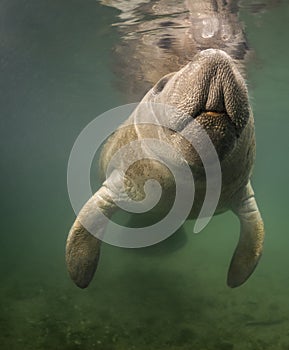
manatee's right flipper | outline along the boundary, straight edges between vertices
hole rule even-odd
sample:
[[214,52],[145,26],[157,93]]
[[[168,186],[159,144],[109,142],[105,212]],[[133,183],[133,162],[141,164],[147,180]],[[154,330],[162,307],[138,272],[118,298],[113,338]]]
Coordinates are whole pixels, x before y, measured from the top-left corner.
[[264,235],[264,225],[258,208],[255,199],[253,190],[249,182],[236,198],[233,204],[233,210],[240,220],[240,236],[239,241],[233,256],[231,262],[228,274],[227,283],[231,288],[239,286],[245,282],[253,272],[262,254]]
[[66,246],[66,264],[71,278],[78,287],[82,288],[86,288],[91,281],[96,270],[100,253],[101,238],[103,237],[104,231],[110,216],[111,216],[116,207],[110,196],[108,194],[108,189],[103,185],[88,202],[83,207],[73,225],[68,236]]

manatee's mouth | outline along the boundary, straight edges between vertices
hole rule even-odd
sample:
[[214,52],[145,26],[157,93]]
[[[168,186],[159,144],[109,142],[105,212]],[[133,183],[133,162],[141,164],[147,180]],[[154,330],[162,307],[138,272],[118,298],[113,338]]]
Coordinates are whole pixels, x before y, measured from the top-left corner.
[[231,139],[233,135],[238,139],[240,135],[240,129],[236,123],[234,118],[227,112],[225,108],[218,110],[213,110],[205,108],[197,112],[192,113],[191,115],[193,118],[195,120],[203,126],[210,135],[213,133],[217,134],[221,134],[229,136],[229,134]]
[[221,112],[211,111],[206,111],[202,112],[209,116],[213,117],[226,116],[224,115],[228,116],[225,110]]
[[209,110],[203,109],[205,110],[200,111],[197,113],[192,115],[195,120],[200,119],[200,117],[202,117],[206,116],[210,118],[218,118],[222,117],[227,119],[231,121],[232,123],[232,120],[226,111],[226,110],[221,111],[217,111]]
[[225,110],[223,111],[219,111],[205,110],[199,114],[194,118],[198,123],[204,129],[211,140],[218,154],[220,162],[226,157],[226,156],[235,146],[236,142],[240,135],[238,130],[235,125],[232,119]]
[[234,123],[232,119],[225,109],[219,111],[213,110],[207,110],[205,109],[193,114],[192,115],[193,119],[201,123],[199,124],[204,124],[204,119],[211,121],[209,123],[211,127],[215,127],[216,130],[220,123],[223,124],[224,122],[229,123],[234,127]]
[[[185,130],[191,124],[192,120],[197,121],[207,132],[211,137],[214,135],[213,139],[217,140],[217,135],[222,136],[221,139],[223,140],[229,136],[231,143],[235,138],[239,138],[241,132],[243,128],[240,124],[238,118],[229,111],[227,110],[225,101],[224,96],[220,96],[212,102],[208,96],[207,101],[203,101],[201,105],[190,107],[186,110],[182,110],[182,106],[181,105],[180,112],[192,117],[186,120],[184,118],[178,126],[178,130]],[[231,95],[231,99],[234,100],[236,91],[232,90]],[[218,96],[218,90],[216,94]],[[228,144],[229,140],[226,141]]]

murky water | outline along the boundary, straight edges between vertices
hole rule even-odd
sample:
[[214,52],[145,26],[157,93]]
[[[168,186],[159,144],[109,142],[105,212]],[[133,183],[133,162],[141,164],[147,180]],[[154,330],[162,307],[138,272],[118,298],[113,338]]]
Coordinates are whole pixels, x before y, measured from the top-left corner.
[[289,122],[287,110],[289,74],[288,63],[289,4],[284,1],[266,11],[254,15],[245,8],[242,12],[249,41],[256,53],[249,66],[248,84],[255,115],[257,139],[257,158],[253,180],[258,202],[264,218],[267,233],[264,254],[256,271],[246,284],[236,290],[229,289],[225,282],[228,265],[238,237],[238,221],[230,212],[216,217],[200,235],[192,235],[192,223],[188,222],[180,234],[181,239],[172,238],[162,244],[146,249],[135,251],[103,245],[100,268],[88,290],[77,289],[68,278],[64,258],[66,235],[74,219],[66,188],[66,169],[70,151],[76,137],[89,121],[101,113],[122,103],[121,97],[114,87],[110,63],[110,49],[119,39],[116,29],[109,25],[114,22],[117,11],[100,5],[94,1],[9,1],[2,0],[1,5],[0,35],[1,67],[0,95],[1,107],[1,242],[0,337],[1,349],[85,349],[118,350],[169,349],[228,350],[289,349],[289,305],[287,213],[289,207],[288,178],[288,138]]

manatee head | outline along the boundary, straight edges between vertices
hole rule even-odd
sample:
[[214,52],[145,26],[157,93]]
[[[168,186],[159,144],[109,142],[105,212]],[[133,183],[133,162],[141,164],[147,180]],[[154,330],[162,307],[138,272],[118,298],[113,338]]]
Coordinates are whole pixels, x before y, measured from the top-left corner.
[[232,150],[246,125],[249,119],[251,113],[246,85],[244,79],[238,69],[232,58],[222,50],[212,49],[208,49],[197,54],[187,65],[177,72],[171,73],[159,80],[146,96],[144,101],[166,104],[174,107],[179,113],[173,113],[168,116],[169,122],[174,129],[185,134],[191,132],[190,125],[192,121],[197,121],[206,131],[210,137],[216,149],[221,160]]

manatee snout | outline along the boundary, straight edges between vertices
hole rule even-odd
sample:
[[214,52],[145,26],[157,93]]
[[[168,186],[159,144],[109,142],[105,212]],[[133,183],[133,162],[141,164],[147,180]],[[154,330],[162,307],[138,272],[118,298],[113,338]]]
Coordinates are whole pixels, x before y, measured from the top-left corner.
[[[200,76],[198,78],[198,83],[196,89],[201,96],[200,101],[201,99],[205,111],[218,112],[228,116],[234,127],[237,135],[239,136],[246,125],[248,121],[250,113],[250,107],[248,97],[248,93],[245,81],[236,66],[232,58],[222,50],[208,49],[200,53],[196,59],[199,61],[200,67]],[[199,92],[200,86],[205,87],[202,92]]]
[[194,127],[192,122],[197,121],[207,133],[210,136],[221,162],[234,147],[243,130],[247,125],[251,112],[248,97],[248,91],[244,80],[231,57],[222,50],[212,49],[208,49],[199,53],[184,67],[180,71],[167,75],[160,80],[147,98],[155,103],[168,104],[174,107],[176,112],[168,116],[169,122],[173,129],[181,133],[185,136],[191,134]]
[[179,71],[163,78],[155,85],[162,91],[155,91],[155,95],[154,102],[161,103],[168,103],[188,117],[171,116],[171,122],[177,130],[181,130],[191,121],[189,117],[196,118],[204,112],[212,112],[207,116],[222,115],[227,115],[239,136],[247,122],[249,117],[250,111],[247,88],[244,80],[231,57],[222,50],[212,49],[208,49],[199,53],[184,67]]

